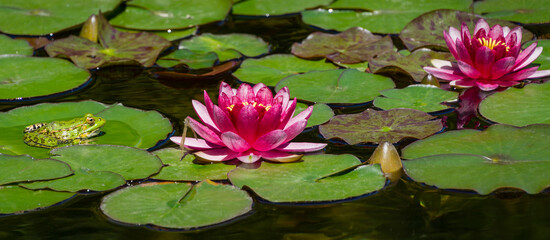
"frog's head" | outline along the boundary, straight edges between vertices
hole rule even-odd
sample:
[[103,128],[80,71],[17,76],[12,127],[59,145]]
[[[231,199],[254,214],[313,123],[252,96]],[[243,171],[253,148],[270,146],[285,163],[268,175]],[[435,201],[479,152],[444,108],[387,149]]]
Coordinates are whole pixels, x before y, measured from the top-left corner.
[[88,113],[83,118],[84,123],[81,129],[81,132],[80,137],[83,138],[89,138],[98,135],[101,131],[102,127],[106,124],[106,120],[100,117],[93,116],[92,114]]

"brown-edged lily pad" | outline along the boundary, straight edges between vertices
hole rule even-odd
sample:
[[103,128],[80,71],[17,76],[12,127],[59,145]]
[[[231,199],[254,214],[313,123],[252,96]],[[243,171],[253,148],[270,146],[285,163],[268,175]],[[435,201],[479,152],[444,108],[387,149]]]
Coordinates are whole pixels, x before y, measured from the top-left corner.
[[394,143],[399,141],[404,138],[409,137],[421,139],[429,136],[441,130],[443,126],[440,119],[434,120],[434,117],[422,111],[410,109],[391,109],[387,111],[379,111],[368,109],[366,111],[356,114],[348,114],[338,115],[332,118],[328,123],[321,125],[319,129],[321,134],[327,139],[334,138],[340,138],[349,144],[354,144],[371,142],[375,143],[386,142]]
[[104,17],[100,14],[98,18],[99,33],[98,31],[99,44],[84,38],[73,36],[55,41],[45,47],[48,54],[53,57],[58,56],[67,57],[71,59],[77,66],[88,69],[108,65],[133,63],[138,62],[147,67],[152,66],[161,51],[170,45],[170,42],[159,36],[147,32],[135,33],[121,32],[112,27]]
[[297,56],[304,58],[316,58],[325,57],[333,62],[337,63],[350,64],[368,61],[374,56],[387,51],[392,51],[393,45],[390,37],[384,38],[373,34],[369,31],[359,27],[355,27],[338,34],[332,34],[317,32],[311,34],[301,43],[294,43],[292,47],[292,53]]

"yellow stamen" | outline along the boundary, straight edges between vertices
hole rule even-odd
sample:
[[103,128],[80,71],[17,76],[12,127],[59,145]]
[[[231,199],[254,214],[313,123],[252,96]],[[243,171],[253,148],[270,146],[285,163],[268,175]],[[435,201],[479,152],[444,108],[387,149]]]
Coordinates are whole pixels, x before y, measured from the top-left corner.
[[227,107],[226,108],[230,111],[232,111],[235,105],[233,104]]
[[506,45],[507,44],[503,42],[499,40],[500,41],[493,40],[495,39],[489,38],[488,40],[485,38],[479,38],[477,39],[480,44],[487,47],[491,50],[495,49],[493,48],[500,45],[501,45],[506,47],[506,51],[509,51],[510,49],[510,47]]

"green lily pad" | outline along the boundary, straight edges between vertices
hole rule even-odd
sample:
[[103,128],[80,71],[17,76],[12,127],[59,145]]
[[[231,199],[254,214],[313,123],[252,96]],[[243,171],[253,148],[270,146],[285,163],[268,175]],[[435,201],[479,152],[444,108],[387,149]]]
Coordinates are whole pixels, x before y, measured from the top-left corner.
[[[339,0],[330,5],[328,10],[312,10],[302,12],[302,18],[305,23],[325,29],[331,29],[340,31],[357,26],[364,28],[372,32],[381,33],[398,33],[412,20],[424,13],[437,9],[453,9],[467,11],[472,1],[470,0],[462,0],[458,1],[454,0],[436,0],[426,1],[412,0],[390,1],[392,2],[373,0]],[[361,12],[349,10],[332,10],[335,9],[356,9],[369,10],[365,12]]]
[[[190,27],[192,28],[182,29],[172,29],[166,30],[150,31],[146,31],[162,37],[169,41],[172,41],[192,36],[196,34],[198,30],[198,27]],[[117,27],[114,28],[117,30],[123,32],[138,33],[143,31],[133,29],[129,29]]]
[[18,182],[42,180],[59,178],[67,176],[73,173],[72,169],[66,164],[60,161],[49,159],[35,159],[29,156],[15,156],[0,154],[0,172],[0,185]]
[[45,35],[58,32],[66,29],[73,28],[82,23],[92,14],[96,14],[100,11],[105,12],[110,12],[122,1],[118,0],[100,0],[78,1],[53,0],[49,1],[22,1],[0,0],[0,31],[10,34],[17,35]]
[[532,24],[549,23],[550,19],[547,14],[550,12],[550,6],[548,0],[533,0],[525,1],[503,0],[486,0],[482,1],[476,2],[473,5],[473,9],[476,14],[483,14],[483,18],[491,18],[500,19],[527,24]]
[[91,139],[91,143],[104,144],[110,144],[123,145],[141,148],[150,148],[156,145],[159,140],[165,139],[172,132],[172,127],[169,120],[165,118],[156,111],[144,111],[132,108],[125,107],[121,104],[107,105],[93,101],[80,101],[82,102],[47,103],[17,108],[6,112],[0,113],[0,132],[2,132],[2,138],[0,138],[0,153],[15,155],[28,154],[36,158],[45,158],[49,157],[49,149],[28,146],[23,141],[23,131],[27,125],[44,122],[47,123],[58,120],[68,120],[83,116],[88,112],[105,119],[106,123],[102,130],[105,134]]
[[[540,70],[549,70],[550,68],[550,39],[538,39],[537,41],[536,39],[537,45],[537,46],[544,47],[540,56],[532,63],[536,64],[540,64],[539,69]],[[531,42],[527,42],[523,45],[527,47],[536,41],[529,41]]]
[[200,52],[196,52],[186,49],[180,49],[160,58],[157,62],[159,66],[168,68],[173,67],[177,65],[184,64],[190,68],[195,69],[208,68],[214,66],[218,58],[217,54],[213,52],[208,52],[204,53]]
[[0,50],[0,55],[17,55],[32,56],[33,54],[33,49],[26,40],[16,40],[2,34],[0,34],[0,46],[3,46]]
[[212,22],[221,21],[225,19],[232,6],[232,0],[184,0],[186,1],[172,0],[155,1],[145,0],[134,0],[127,3],[127,7],[122,13],[110,20],[114,26],[132,29],[155,30],[177,29],[188,28],[196,25],[200,25]]
[[[440,49],[448,49],[443,36],[443,31],[449,31],[449,27],[453,27],[460,29],[462,22],[466,22],[471,33],[473,33],[475,23],[481,16],[454,10],[443,10],[443,9],[426,13],[413,20],[403,29],[399,35],[400,38],[408,49],[411,50],[422,47],[434,47]],[[486,19],[491,26],[497,24],[503,26],[507,26],[511,29],[518,26],[507,21],[492,19]],[[531,40],[534,37],[532,33],[522,28],[522,40],[523,42]]]
[[518,188],[532,194],[537,193],[550,186],[550,178],[547,173],[550,168],[550,150],[546,141],[550,136],[550,125],[537,124],[521,128],[496,124],[483,131],[467,130],[451,131],[436,135],[426,139],[414,142],[403,149],[402,157],[411,160],[403,161],[405,172],[414,180],[441,188],[462,189],[474,190],[482,194],[487,194],[499,188]]
[[[318,103],[313,105],[313,110],[311,115],[307,123],[306,128],[322,124],[330,120],[334,115],[333,109],[328,106],[328,105],[322,103]],[[308,107],[309,106],[303,103],[297,103],[294,115],[295,116],[297,115]]]
[[35,210],[46,208],[64,201],[74,196],[74,193],[62,192],[58,192],[46,190],[41,190],[35,191],[26,189],[16,186],[0,186],[0,214],[19,214]]
[[155,183],[138,185],[121,189],[108,195],[103,198],[100,208],[105,215],[116,221],[129,224],[144,225],[152,225],[160,227],[178,229],[194,229],[222,223],[243,215],[251,211],[253,202],[246,192],[229,185],[213,184],[205,181],[195,185],[179,183]]
[[237,33],[222,35],[217,35],[206,33],[180,42],[179,49],[187,49],[199,53],[215,52],[218,56],[220,62],[242,57],[242,55],[249,57],[256,57],[269,52],[269,45],[260,38],[253,35],[245,34],[237,34]]
[[60,56],[70,58],[77,66],[89,69],[107,65],[124,64],[138,62],[146,67],[150,67],[154,64],[157,57],[162,50],[168,47],[171,43],[162,37],[146,32],[137,33],[121,32],[112,27],[106,19],[100,14],[97,18],[98,20],[98,34],[99,44],[90,40],[72,35],[67,38],[57,40],[45,47],[48,54],[53,57]]
[[327,63],[323,60],[316,61],[306,60],[299,58],[289,54],[274,54],[259,59],[249,58],[245,60],[237,71],[232,74],[242,81],[256,84],[259,83],[263,83],[269,86],[274,86],[282,79],[290,75],[317,70],[323,70],[336,69],[337,67],[332,64]]
[[88,71],[76,67],[69,62],[61,59],[45,58],[18,56],[4,56],[0,58],[0,101],[18,101],[27,100],[31,98],[45,97],[57,93],[68,93],[80,88],[90,82],[90,75]]
[[359,71],[364,72],[368,71],[369,67],[368,68],[369,63],[367,62],[361,62],[363,63],[349,64],[342,64],[334,63],[337,65],[342,67],[347,68],[355,69]]
[[434,120],[434,117],[422,111],[411,109],[392,109],[385,111],[377,111],[370,109],[357,114],[344,114],[335,116],[327,123],[320,126],[319,131],[326,139],[335,138],[340,138],[349,144],[368,143],[368,142],[377,143],[386,142],[395,143],[406,137],[421,139],[440,131],[443,127],[441,120],[439,119]]
[[307,101],[322,103],[340,103],[347,104],[369,102],[379,95],[379,91],[396,87],[394,83],[390,78],[374,74],[362,72],[354,69],[335,69],[337,70],[317,71],[313,71],[298,75],[292,75],[281,80],[276,86],[276,92],[287,85],[289,89],[291,96]]
[[493,94],[482,101],[479,108],[479,112],[485,117],[496,122],[519,126],[523,126],[536,123],[541,123],[550,124],[550,95],[548,94],[550,91],[550,82],[542,84],[530,84],[521,89],[515,88],[510,88],[504,91]]
[[207,179],[214,180],[223,180],[227,179],[227,173],[236,167],[233,165],[228,165],[221,163],[217,163],[213,164],[209,163],[202,164],[194,163],[195,158],[193,154],[189,153],[181,160],[182,149],[166,148],[154,152],[162,161],[165,165],[159,173],[151,178],[153,179],[173,181],[199,181]]
[[160,171],[163,164],[156,156],[144,150],[124,146],[104,145],[76,145],[67,147],[58,148],[51,150],[52,158],[65,162],[75,170],[74,175],[64,178],[53,180],[30,183],[20,185],[26,188],[35,189],[41,189],[48,188],[53,190],[74,192],[83,190],[102,191],[113,189],[122,185],[128,180],[144,179]]
[[359,27],[354,27],[338,34],[330,34],[319,32],[312,33],[301,43],[293,43],[291,52],[295,55],[304,58],[314,58],[325,57],[333,62],[340,64],[350,64],[363,62],[367,61],[384,52],[393,50],[393,44],[390,37],[383,38]]
[[418,85],[411,85],[403,89],[392,89],[381,91],[382,97],[376,97],[373,103],[375,106],[382,109],[407,108],[414,109],[426,112],[434,112],[447,109],[450,107],[440,104],[443,102],[448,102],[458,100],[458,93],[444,90],[432,85],[416,84]]
[[368,194],[383,188],[386,180],[378,165],[362,165],[340,175],[339,172],[362,163],[354,156],[349,154],[337,155],[321,154],[323,155],[308,155],[303,157],[302,161],[282,164],[263,162],[260,168],[254,169],[237,168],[228,174],[230,180],[235,186],[242,187],[246,186],[267,201],[278,203],[298,203],[302,202],[309,203],[344,200]]
[[268,17],[274,15],[281,15],[299,12],[306,9],[318,7],[323,6],[330,4],[333,0],[303,0],[299,1],[291,0],[280,0],[276,1],[266,0],[249,0],[236,3],[233,7],[232,14],[236,15],[259,16],[264,16]]
[[409,55],[405,56],[399,53],[391,51],[392,52],[386,52],[369,61],[369,67],[372,72],[378,73],[398,71],[410,76],[415,82],[421,82],[427,73],[423,68],[425,66],[431,66],[431,59],[436,59],[446,60],[450,61],[455,59],[450,53],[440,52],[436,52],[426,48],[422,48],[416,50]]

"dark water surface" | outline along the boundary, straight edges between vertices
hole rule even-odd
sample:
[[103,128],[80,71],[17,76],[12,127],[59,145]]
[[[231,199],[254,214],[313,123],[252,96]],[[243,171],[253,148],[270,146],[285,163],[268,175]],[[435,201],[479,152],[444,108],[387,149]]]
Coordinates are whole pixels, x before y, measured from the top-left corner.
[[[184,239],[382,239],[550,239],[550,197],[548,193],[532,195],[511,192],[482,196],[466,193],[442,191],[423,186],[403,178],[397,185],[389,186],[377,194],[347,202],[312,206],[283,206],[256,202],[251,214],[240,219],[206,229],[184,232],[159,231],[146,227],[129,226],[109,221],[99,210],[100,199],[107,193],[90,194],[78,196],[64,204],[41,211],[15,216],[0,217],[0,239]],[[127,106],[158,111],[170,118],[175,125],[176,134],[181,134],[181,121],[188,115],[196,117],[191,105],[191,99],[203,100],[202,90],[207,90],[214,99],[217,94],[220,79],[236,85],[236,81],[230,76],[215,80],[199,80],[192,82],[159,81],[151,76],[150,70],[132,67],[117,67],[96,71],[94,83],[88,88],[76,94],[46,102],[76,101],[90,99],[109,104],[120,102]],[[300,41],[313,31],[305,26],[295,16],[279,20],[265,20],[229,21],[222,25],[212,25],[202,29],[203,32],[223,33],[234,32],[255,33],[271,44],[273,52],[289,52],[291,43]],[[326,153],[351,153],[366,161],[373,149],[330,144]],[[299,136],[299,141],[310,140],[320,142],[316,128]],[[365,106],[361,108],[338,110],[337,113],[347,113],[365,110]],[[0,105],[2,111],[21,105]],[[173,143],[162,147],[177,147]]]

